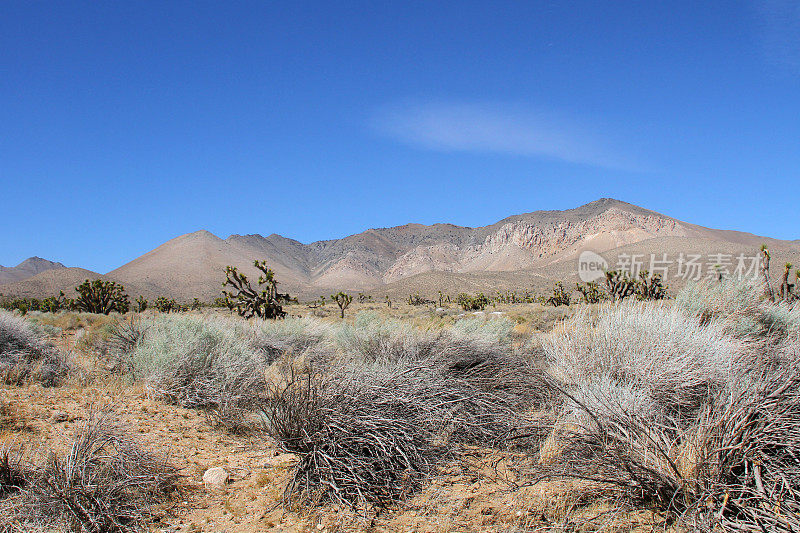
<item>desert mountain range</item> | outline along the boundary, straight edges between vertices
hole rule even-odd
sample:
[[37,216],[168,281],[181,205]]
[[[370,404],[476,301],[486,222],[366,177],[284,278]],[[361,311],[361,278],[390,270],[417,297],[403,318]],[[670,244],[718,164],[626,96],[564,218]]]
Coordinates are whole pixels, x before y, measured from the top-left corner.
[[0,265],[0,285],[10,283],[27,279],[47,270],[66,268],[63,264],[51,261],[35,256],[27,259],[14,267],[5,267]]
[[776,265],[790,260],[800,264],[800,241],[784,241],[735,231],[711,229],[691,224],[616,199],[603,199],[566,211],[541,211],[511,216],[492,225],[474,228],[444,224],[424,225],[418,224],[372,229],[342,239],[304,243],[278,235],[232,235],[224,239],[204,230],[179,236],[105,275],[32,257],[14,268],[0,267],[0,294],[43,297],[63,290],[70,295],[74,286],[87,278],[102,278],[122,282],[130,295],[151,298],[162,295],[187,301],[194,297],[208,301],[219,295],[225,265],[236,265],[255,278],[253,259],[265,259],[276,274],[280,290],[309,299],[343,290],[402,296],[417,292],[426,296],[444,292],[540,289],[558,280],[575,281],[578,255],[585,249],[600,253],[612,263],[623,254],[680,254],[744,253],[754,255],[761,243],[770,245]]

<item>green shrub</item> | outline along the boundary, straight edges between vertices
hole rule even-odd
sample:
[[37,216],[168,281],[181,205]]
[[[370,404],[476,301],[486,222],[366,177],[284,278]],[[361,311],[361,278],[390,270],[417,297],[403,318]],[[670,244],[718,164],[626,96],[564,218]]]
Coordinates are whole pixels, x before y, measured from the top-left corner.
[[1,300],[0,304],[0,308],[10,311],[18,311],[21,315],[25,315],[29,311],[38,311],[41,307],[41,302],[35,298],[9,298]]

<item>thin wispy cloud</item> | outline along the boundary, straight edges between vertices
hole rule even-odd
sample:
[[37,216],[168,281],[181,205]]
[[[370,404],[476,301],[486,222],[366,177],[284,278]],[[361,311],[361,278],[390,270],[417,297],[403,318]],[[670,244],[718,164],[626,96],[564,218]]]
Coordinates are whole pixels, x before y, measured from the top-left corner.
[[517,105],[504,104],[421,102],[406,101],[381,108],[372,117],[372,126],[382,134],[411,145],[427,150],[496,153],[555,159],[573,163],[627,170],[642,170],[643,166],[632,157],[609,145],[605,134],[590,129],[576,121]]
[[796,0],[760,0],[756,2],[759,19],[759,29],[764,53],[767,61],[777,66],[790,69],[794,71],[800,71],[800,2]]

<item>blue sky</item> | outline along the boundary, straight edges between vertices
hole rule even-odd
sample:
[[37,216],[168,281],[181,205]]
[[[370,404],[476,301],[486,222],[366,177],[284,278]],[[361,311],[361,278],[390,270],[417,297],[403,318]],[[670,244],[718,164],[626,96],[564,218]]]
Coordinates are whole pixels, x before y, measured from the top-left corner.
[[0,26],[0,265],[14,265],[32,254],[105,273],[179,234],[205,228],[223,237],[233,233],[278,233],[304,242],[341,237],[367,229],[411,222],[486,225],[509,215],[537,210],[570,208],[605,196],[625,200],[690,222],[789,239],[800,239],[798,192],[800,173],[800,4],[792,0],[708,2],[143,2],[3,2]]

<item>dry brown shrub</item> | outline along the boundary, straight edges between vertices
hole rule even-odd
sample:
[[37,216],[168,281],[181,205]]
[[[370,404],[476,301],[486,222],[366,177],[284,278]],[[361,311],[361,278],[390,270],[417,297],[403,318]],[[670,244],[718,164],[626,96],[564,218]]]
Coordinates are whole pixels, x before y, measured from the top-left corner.
[[169,499],[179,488],[179,475],[165,460],[141,449],[131,437],[112,424],[108,414],[93,414],[70,446],[68,453],[61,456],[51,452],[40,452],[36,460],[24,462],[19,454],[7,453],[0,457],[0,477],[6,478],[6,497],[0,501],[0,531],[16,531],[59,528],[82,533],[124,533],[146,531],[160,505]]
[[[288,500],[295,496],[310,502],[327,501],[357,507],[393,505],[417,490],[439,464],[456,454],[461,444],[506,445],[527,426],[523,421],[526,412],[541,402],[543,389],[538,371],[510,354],[469,345],[462,338],[450,341],[435,338],[440,349],[411,350],[415,357],[404,356],[396,343],[374,345],[370,361],[360,357],[326,362],[323,372],[295,374],[276,383],[263,403],[263,414],[268,432],[285,450],[300,455],[300,460],[285,493]],[[389,346],[390,357],[379,356],[376,351]]]

